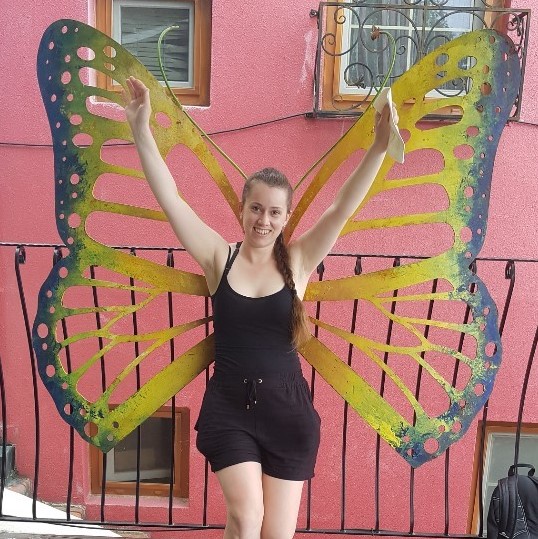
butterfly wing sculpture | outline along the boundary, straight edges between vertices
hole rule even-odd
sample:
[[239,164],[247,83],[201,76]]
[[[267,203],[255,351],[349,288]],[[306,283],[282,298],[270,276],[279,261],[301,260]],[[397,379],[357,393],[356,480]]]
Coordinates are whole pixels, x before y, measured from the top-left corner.
[[[415,178],[389,178],[394,162],[387,157],[367,197],[357,210],[358,216],[374,197],[411,186],[438,185],[446,192],[447,204],[443,209],[371,219],[350,219],[340,235],[352,237],[363,230],[443,223],[453,229],[453,242],[443,253],[398,267],[308,284],[305,302],[363,301],[407,336],[401,343],[390,344],[351,332],[336,322],[311,319],[330,339],[356,347],[377,371],[390,379],[413,416],[398,411],[398,399],[389,402],[363,375],[343,361],[330,346],[314,336],[300,351],[321,376],[413,467],[432,459],[461,437],[490,394],[501,357],[496,308],[484,284],[468,269],[482,246],[486,229],[489,190],[495,152],[518,89],[519,63],[505,37],[491,30],[473,32],[437,48],[392,85],[393,99],[399,111],[401,129],[408,132],[407,153],[431,147],[442,154],[443,170]],[[150,92],[154,115],[152,130],[164,158],[176,144],[188,148],[204,167],[237,217],[240,201],[217,159],[187,115],[174,104],[163,88],[134,57],[109,37],[78,21],[60,19],[45,31],[38,54],[38,79],[53,135],[57,228],[69,251],[54,267],[41,289],[33,336],[40,374],[62,417],[87,440],[106,452],[203,371],[212,362],[213,340],[203,332],[209,318],[189,319],[144,331],[134,331],[132,320],[171,293],[201,299],[209,295],[204,276],[131,255],[97,240],[88,233],[87,222],[96,212],[135,217],[141,220],[166,221],[163,212],[95,196],[95,185],[112,174],[134,182],[145,182],[140,168],[104,162],[103,150],[110,141],[133,141],[126,120],[94,114],[88,101],[101,98],[120,104],[120,95],[94,86],[91,73],[100,72],[123,85],[130,74],[144,81]],[[319,192],[347,159],[372,143],[373,109],[369,109],[331,150],[308,183],[287,226],[291,235]],[[411,362],[430,377],[442,393],[443,409],[428,413],[410,389],[395,360],[389,363],[384,357],[388,352]],[[471,313],[466,323],[390,310],[391,306],[433,301],[464,305]],[[459,121],[433,129],[422,129],[419,123],[426,115],[448,105],[462,112]],[[427,93],[445,83],[465,77],[470,87],[466,94],[442,99],[424,99]],[[467,370],[465,383],[455,384],[436,367],[441,362],[457,363]],[[180,337],[190,336],[190,345],[165,365],[158,354]],[[131,391],[120,391],[128,377],[153,362],[155,372]],[[439,336],[444,331],[464,336],[476,344],[471,352],[450,346]],[[415,291],[434,280],[444,283],[443,290]],[[96,377],[96,367],[106,364],[110,369],[107,376]],[[94,300],[96,291],[111,299],[103,304]],[[93,380],[90,390],[82,391],[85,378]],[[113,300],[128,295],[133,301]],[[79,297],[94,297],[84,303]],[[93,317],[93,328],[86,322]]]

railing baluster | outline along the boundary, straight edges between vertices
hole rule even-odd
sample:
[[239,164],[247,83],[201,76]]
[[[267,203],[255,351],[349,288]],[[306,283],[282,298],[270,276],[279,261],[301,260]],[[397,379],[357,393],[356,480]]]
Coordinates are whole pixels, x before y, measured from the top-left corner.
[[[105,522],[106,488],[107,476],[107,453],[101,453],[102,463],[102,471],[100,501],[100,518],[101,522]],[[101,353],[100,358],[101,386],[103,393],[105,392],[107,387],[106,380],[105,355]],[[99,303],[97,291],[97,286],[92,286],[92,295],[94,307],[99,308]],[[96,326],[98,331],[101,330],[101,316],[97,308],[95,315],[96,317]],[[98,340],[99,351],[101,351],[104,347],[103,338],[99,335]],[[95,266],[90,266],[90,278],[95,281]]]
[[[378,433],[376,436],[376,448],[375,471],[374,499],[375,501],[375,525],[374,530],[377,532],[380,528],[380,491],[379,487],[380,479],[380,463],[381,437]],[[393,320],[390,318],[388,325],[385,343],[389,345],[391,342],[393,326]],[[386,379],[386,373],[384,369],[381,374],[380,391],[380,396],[383,397],[384,395]],[[400,266],[401,261],[400,257],[395,257],[393,261],[393,268]],[[391,314],[394,315],[396,307],[396,301],[391,301]],[[384,364],[387,365],[389,355],[387,350],[383,357]],[[398,296],[398,290],[394,290],[392,297],[395,298]]]
[[514,453],[514,465],[517,475],[517,465],[519,458],[519,452],[521,429],[524,407],[530,375],[537,346],[538,338],[538,326],[537,326],[527,365],[524,381],[521,393],[519,409],[518,414],[516,435]]
[[[173,489],[175,480],[179,480],[180,479],[175,477],[175,458],[176,428],[176,398],[174,394],[171,401],[171,421],[172,419],[171,432],[170,463],[169,497],[168,504],[168,522],[171,526],[173,522],[173,498],[174,493]],[[171,292],[167,293],[169,327],[171,328],[174,326],[173,305],[173,296]],[[169,249],[167,255],[167,259],[166,263],[167,267],[174,268],[174,254],[172,249]],[[170,342],[170,362],[173,363],[175,356],[175,342],[173,337]]]
[[[307,497],[306,520],[306,529],[311,530],[311,515],[312,493],[312,481],[310,478],[307,482]],[[312,367],[311,371],[310,390],[312,400],[314,399],[315,391],[316,370]],[[325,269],[324,260],[317,267],[316,271],[318,275],[318,281],[322,281]],[[321,311],[321,302],[317,301],[316,304],[316,319],[319,320]],[[319,334],[319,328],[316,324],[314,328],[314,336],[317,338]]]
[[[410,521],[409,532],[411,535],[414,531],[414,522],[415,518],[414,509],[414,496],[415,474],[415,468],[410,468]],[[423,367],[419,364],[417,375],[415,394],[416,401],[418,402],[420,393],[422,378]],[[433,313],[434,303],[435,299],[431,299],[428,304],[427,321],[431,321]],[[433,281],[431,293],[433,294],[437,293],[438,279],[434,279]],[[430,325],[426,324],[424,332],[424,336],[427,341],[430,329]],[[413,413],[413,425],[416,425],[416,412]],[[424,359],[426,353],[422,352],[420,354],[421,359]]]
[[[449,476],[450,454],[450,446],[445,452],[444,493],[445,529],[445,535],[449,533],[450,516],[449,493]],[[452,381],[452,387],[456,387],[457,380],[459,372],[460,361],[456,358],[455,362]],[[465,309],[463,324],[466,325],[469,321],[471,309],[468,303]],[[462,352],[465,340],[465,333],[461,331],[457,351]],[[470,269],[475,275],[477,270],[476,261],[473,261],[470,266]],[[472,283],[470,292],[474,293],[476,284]]]
[[515,268],[515,264],[513,260],[509,260],[506,265],[505,272],[505,278],[510,280],[509,289],[508,287],[507,295],[504,306],[503,311],[499,325],[499,332],[502,337],[512,297],[515,284],[516,273]]
[[4,492],[6,481],[6,470],[7,448],[7,428],[8,424],[7,419],[7,409],[5,393],[3,370],[1,356],[0,358],[0,394],[1,404],[0,409],[1,415],[2,437],[2,463],[0,473],[0,516],[3,516],[3,504]]
[[40,415],[37,384],[36,359],[33,350],[31,332],[26,302],[20,269],[20,265],[26,263],[26,252],[24,246],[20,245],[15,249],[15,270],[19,294],[24,321],[31,365],[35,421],[35,448],[34,475],[32,499],[32,516],[35,521],[36,517],[36,510],[39,479],[40,449]]
[[[482,537],[484,530],[484,514],[483,497],[484,493],[483,476],[484,471],[483,466],[484,452],[486,440],[486,435],[487,419],[489,407],[489,398],[484,405],[482,417],[481,436],[481,444],[478,457],[479,461],[478,466],[479,518],[478,535]],[[501,318],[499,325],[499,335],[502,337],[511,302],[512,297],[515,284],[516,273],[514,260],[508,260],[505,269],[505,278],[510,280]]]
[[[348,414],[349,405],[347,401],[344,401],[342,436],[342,462],[341,467],[342,471],[341,486],[341,530],[345,530],[346,500],[346,474],[347,452],[347,436]],[[355,332],[358,307],[359,300],[355,299],[353,303],[352,319],[351,324],[351,334]],[[358,256],[355,263],[354,272],[355,275],[360,275],[362,272],[362,264],[361,257]],[[348,353],[347,364],[351,367],[354,346],[350,343],[348,347]]]
[[[136,429],[137,444],[136,449],[136,472],[135,495],[135,504],[134,511],[135,523],[139,523],[140,490],[140,482],[141,472],[140,468],[141,464],[141,425],[138,425]],[[136,306],[136,295],[134,290],[135,280],[130,276],[129,283],[131,287],[130,295],[131,305]],[[136,386],[137,393],[141,388],[140,367],[138,361],[135,368]],[[132,316],[133,330],[133,335],[138,335],[138,326],[137,311],[133,310]],[[140,352],[139,345],[139,341],[135,339],[134,346],[135,359],[139,357]],[[130,255],[136,257],[136,248],[130,248]]]
[[[69,428],[69,454],[68,477],[66,509],[66,516],[67,520],[71,520],[71,511],[72,495],[74,471],[74,429],[71,425]],[[60,246],[55,246],[53,254],[53,267],[64,257]],[[71,356],[69,344],[65,347],[66,355],[66,370],[68,374],[72,372]],[[62,332],[65,340],[68,336],[67,323],[64,317],[61,321]]]

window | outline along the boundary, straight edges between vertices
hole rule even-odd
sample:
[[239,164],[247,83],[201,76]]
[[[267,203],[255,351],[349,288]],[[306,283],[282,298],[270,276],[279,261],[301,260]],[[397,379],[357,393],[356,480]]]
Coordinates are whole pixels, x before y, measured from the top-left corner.
[[[472,30],[488,27],[509,33],[515,42],[520,41],[521,35],[526,34],[528,22],[517,18],[520,14],[502,8],[504,0],[491,0],[486,4],[481,0],[449,0],[441,2],[430,0],[415,2],[396,0],[363,1],[359,2],[321,3],[318,15],[320,28],[317,59],[316,96],[313,113],[321,111],[340,113],[360,112],[382,84],[389,70],[392,55],[389,40],[382,36],[374,41],[371,37],[374,26],[390,33],[395,40],[396,54],[394,67],[386,84],[389,85],[425,55],[440,45]],[[442,97],[466,92],[467,80],[463,80],[451,85],[441,86],[428,97]]]
[[[507,475],[509,467],[513,464],[516,433],[516,423],[490,422],[486,426],[483,463],[483,481],[482,495],[484,527],[484,536],[486,531],[485,523],[490,502],[493,491],[499,479]],[[519,450],[519,462],[531,464],[538,467],[538,425],[522,425]],[[474,501],[469,517],[468,533],[479,533],[479,507],[478,462],[475,458],[475,469],[473,474],[472,497]],[[479,453],[478,449],[481,443],[481,426],[479,425],[478,432],[476,457]],[[522,469],[520,473],[527,473],[527,469]]]
[[[175,497],[188,498],[189,444],[189,409],[177,407],[174,415],[175,430],[171,408],[162,408],[145,421],[140,428],[140,496],[169,496],[171,478]],[[106,456],[106,493],[115,494],[134,495],[136,491],[138,434],[136,429],[116,445]],[[92,493],[100,493],[102,489],[104,455],[98,448],[90,446],[91,470],[91,483]],[[174,464],[172,478],[171,473],[172,455]]]
[[[120,43],[143,63],[156,78],[162,82],[162,76],[158,62],[157,43],[162,31],[172,25],[179,27],[168,32],[163,40],[162,51],[163,66],[170,85],[181,103],[189,105],[209,105],[211,25],[211,0],[96,0],[96,27]],[[99,81],[100,86],[119,91],[121,87],[109,77],[102,75]]]

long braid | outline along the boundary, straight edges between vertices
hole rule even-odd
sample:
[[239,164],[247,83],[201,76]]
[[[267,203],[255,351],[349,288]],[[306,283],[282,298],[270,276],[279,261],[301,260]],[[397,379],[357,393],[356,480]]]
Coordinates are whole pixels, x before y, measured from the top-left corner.
[[297,349],[308,340],[311,336],[308,325],[308,319],[303,302],[298,298],[292,271],[289,264],[289,254],[281,232],[274,245],[274,253],[277,266],[284,279],[285,283],[292,293],[292,322],[291,320],[292,340],[294,345]]
[[[282,233],[278,237],[274,245],[274,254],[278,269],[282,275],[286,284],[293,294],[292,311],[292,338],[294,346],[297,348],[306,342],[311,336],[308,323],[308,319],[304,305],[297,295],[293,274],[289,262],[289,254]],[[288,206],[287,211],[290,212],[293,190],[286,176],[279,171],[273,168],[265,168],[250,176],[245,183],[242,195],[242,203],[244,204],[252,186],[256,182],[261,182],[270,187],[274,187],[283,189],[287,192]]]

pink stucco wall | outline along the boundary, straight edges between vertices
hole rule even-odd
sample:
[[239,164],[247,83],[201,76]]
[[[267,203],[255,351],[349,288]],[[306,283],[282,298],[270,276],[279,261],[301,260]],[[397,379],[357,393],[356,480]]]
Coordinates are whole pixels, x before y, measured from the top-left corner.
[[[211,107],[190,109],[194,118],[209,132],[238,127],[311,110],[313,67],[317,32],[315,19],[309,18],[309,9],[318,7],[315,2],[302,0],[288,4],[248,0],[236,5],[214,0],[211,79]],[[504,131],[497,155],[492,187],[488,234],[481,256],[537,259],[538,135],[538,24],[532,19],[521,121],[509,125]],[[0,13],[0,67],[3,102],[0,117],[0,142],[50,145],[50,133],[36,81],[35,58],[41,35],[48,25],[61,17],[93,21],[92,0],[63,0],[53,3],[34,0],[23,11],[17,3],[4,5]],[[0,240],[15,242],[59,242],[54,219],[53,160],[51,147],[28,147],[0,145]],[[342,134],[349,122],[341,120],[312,120],[301,117],[214,138],[248,172],[270,164],[283,170],[291,178],[299,178],[309,165]],[[32,437],[33,406],[22,387],[28,387],[31,374],[13,267],[13,249],[0,248],[0,351],[7,383],[9,441],[18,444],[18,465],[22,474],[32,475],[33,449],[23,441]],[[538,318],[537,264],[520,265],[519,286],[512,302],[520,317],[505,328],[504,367],[494,392],[501,394],[517,394]],[[339,463],[338,427],[333,417],[343,406],[330,390],[320,384],[318,400],[324,426],[318,477],[314,480],[313,511],[316,527],[339,526],[339,511],[329,501],[338,497]],[[42,407],[42,438],[40,496],[59,502],[66,494],[55,487],[55,477],[66,475],[67,446],[57,446],[54,441],[67,435],[67,428],[57,418],[51,400],[39,384]],[[232,242],[240,233],[223,201],[213,200],[186,180],[182,185],[183,192],[209,224],[220,230]],[[392,528],[408,518],[407,509],[391,490],[390,477],[407,477],[409,467],[384,446],[381,502]],[[349,526],[369,526],[372,512],[372,485],[360,486],[354,471],[349,479]],[[176,507],[174,517],[178,522],[198,520],[200,514],[203,470],[201,457],[193,450],[191,457],[191,492],[188,507]],[[31,323],[35,312],[37,292],[50,267],[49,255],[31,251],[32,260],[24,274]],[[452,459],[461,459],[462,474],[453,491],[465,495],[469,489],[475,431],[472,427],[468,435],[453,449]],[[357,417],[352,417],[350,429],[360,446],[349,458],[363,460],[365,468],[373,466],[373,434],[364,432]],[[75,499],[87,505],[91,516],[97,516],[97,498],[88,496],[88,464],[82,459],[77,463]],[[443,464],[437,461],[417,471],[417,506],[427,507],[432,501],[428,477]],[[159,228],[145,230],[144,236],[129,237],[124,227],[124,243],[175,245],[173,236]],[[353,248],[357,252],[399,252],[399,246],[374,235]],[[538,423],[538,376],[532,377],[525,420]],[[166,505],[160,501],[144,500],[140,519],[165,519]],[[107,510],[119,518],[132,519],[132,501],[109,498]],[[198,410],[202,380],[196,381],[179,398],[177,403]],[[464,531],[468,506],[456,497],[451,501],[459,532]],[[415,254],[431,251],[437,238],[416,236],[409,240]],[[417,522],[417,528],[442,524],[442,508],[435,505],[422,513],[432,520]],[[218,492],[213,496],[207,520],[211,522],[223,519],[223,507]],[[515,417],[515,411],[492,407],[490,418]],[[506,291],[506,283],[492,282],[492,294],[501,301]],[[181,177],[182,160],[179,150],[168,161]],[[537,0],[517,3],[534,9]],[[305,525],[303,511],[298,525]],[[412,196],[401,204],[413,203]],[[516,407],[515,399],[506,405]]]

